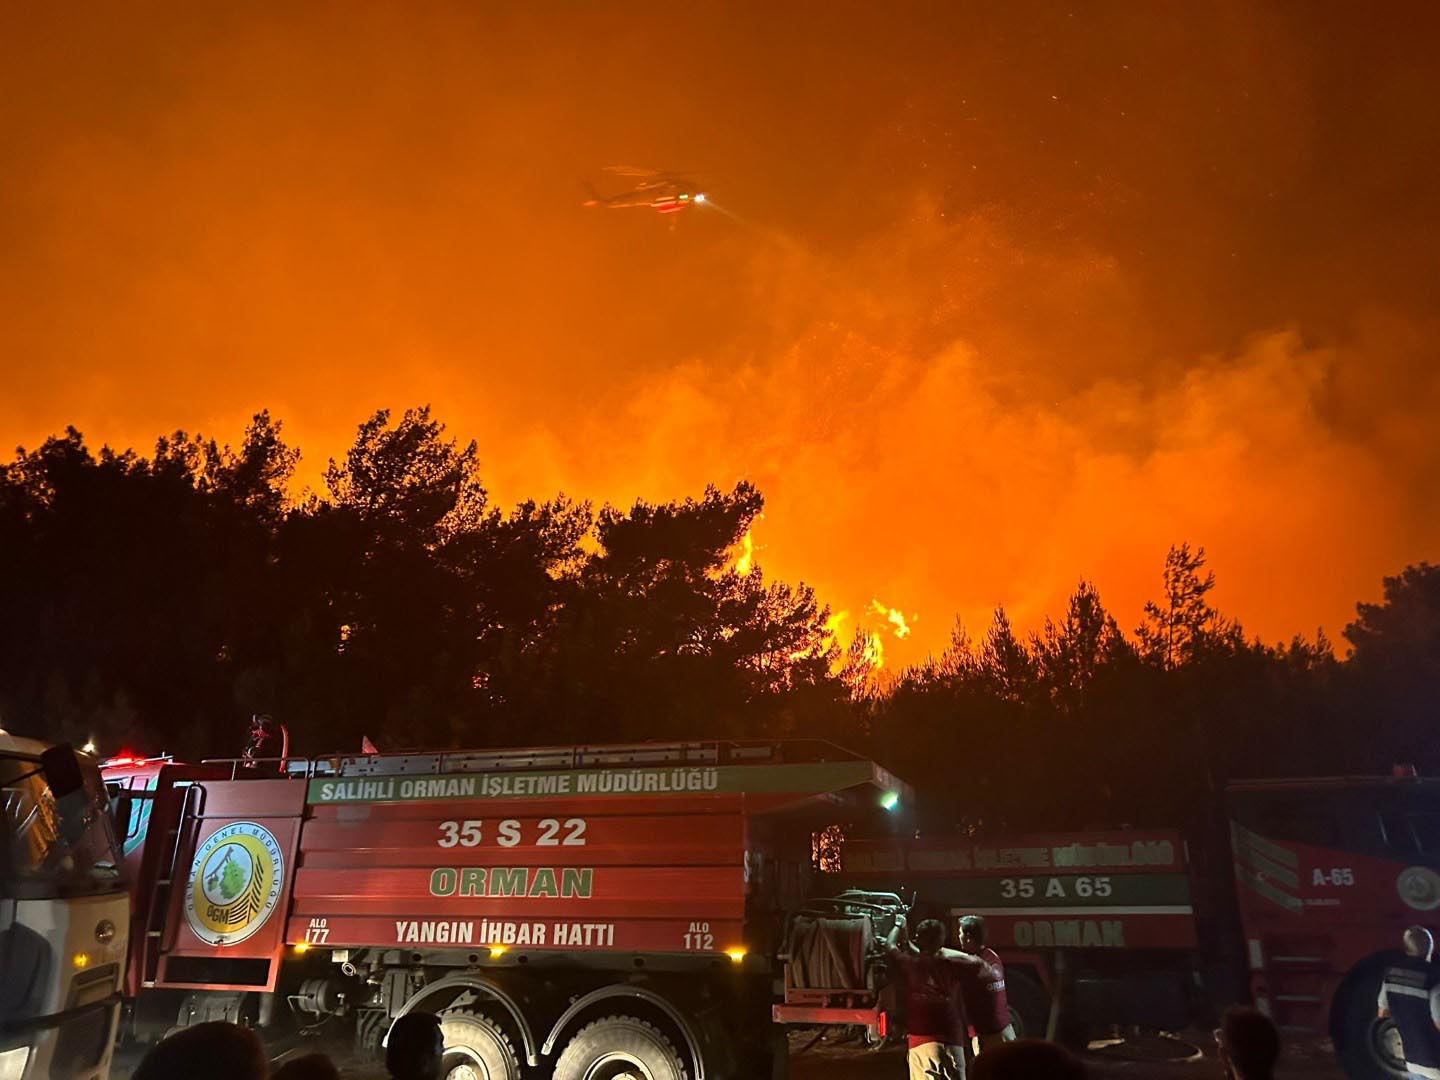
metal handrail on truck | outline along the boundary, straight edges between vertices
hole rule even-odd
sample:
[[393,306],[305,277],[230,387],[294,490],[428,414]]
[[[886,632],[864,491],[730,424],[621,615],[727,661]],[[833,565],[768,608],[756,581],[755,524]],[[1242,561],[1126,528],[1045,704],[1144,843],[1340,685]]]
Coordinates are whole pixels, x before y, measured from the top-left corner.
[[776,740],[701,740],[572,745],[565,747],[525,747],[483,750],[465,749],[425,752],[414,751],[255,758],[204,758],[204,765],[229,767],[231,780],[248,775],[309,780],[321,776],[352,777],[671,765],[694,767],[763,764],[810,764],[868,759],[823,739],[780,739]]

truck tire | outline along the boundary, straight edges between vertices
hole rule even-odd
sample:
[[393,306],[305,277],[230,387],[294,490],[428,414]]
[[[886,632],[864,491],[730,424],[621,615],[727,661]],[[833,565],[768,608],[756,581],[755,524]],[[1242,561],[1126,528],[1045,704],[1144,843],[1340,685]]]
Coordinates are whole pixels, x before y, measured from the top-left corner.
[[1005,973],[1007,997],[1011,1015],[1011,1020],[1017,1038],[1044,1038],[1048,1023],[1051,1003],[1050,996],[1041,984],[1026,972],[1008,968]]
[[441,1012],[438,1017],[444,1038],[445,1051],[441,1075],[444,1080],[519,1080],[521,1074],[519,1060],[509,1039],[502,1029],[488,1016],[465,1008],[453,1008]]
[[554,1080],[686,1080],[687,1072],[684,1061],[666,1036],[653,1025],[635,1017],[618,1015],[603,1018],[586,1025],[571,1039],[557,1060],[553,1075]]
[[382,1060],[384,1056],[383,1042],[390,1023],[388,1013],[382,1008],[362,1008],[358,1010],[355,1024],[354,1053],[366,1061]]
[[1400,1046],[1398,1030],[1392,1019],[1379,1019],[1376,1005],[1382,973],[1379,968],[1349,980],[1342,992],[1344,996],[1339,1005],[1334,1039],[1336,1052],[1347,1075],[1352,1080],[1406,1080],[1407,1075]]

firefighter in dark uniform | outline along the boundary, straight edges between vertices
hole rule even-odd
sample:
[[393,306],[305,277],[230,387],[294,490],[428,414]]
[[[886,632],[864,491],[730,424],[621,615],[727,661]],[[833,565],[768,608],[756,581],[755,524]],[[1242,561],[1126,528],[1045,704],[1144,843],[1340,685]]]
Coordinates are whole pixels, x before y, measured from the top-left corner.
[[1393,1018],[1399,1033],[1407,1069],[1411,1077],[1440,1080],[1440,969],[1432,960],[1434,945],[1432,935],[1425,927],[1411,926],[1403,935],[1405,959],[1386,968],[1378,1000],[1379,1016]]

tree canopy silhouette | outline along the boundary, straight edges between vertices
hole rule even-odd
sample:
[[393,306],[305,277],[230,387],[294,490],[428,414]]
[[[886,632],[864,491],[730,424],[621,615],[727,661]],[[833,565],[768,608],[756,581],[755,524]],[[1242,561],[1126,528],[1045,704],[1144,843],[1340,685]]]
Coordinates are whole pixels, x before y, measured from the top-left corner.
[[53,738],[201,757],[238,752],[247,716],[267,712],[289,724],[298,753],[358,748],[364,735],[389,748],[802,734],[829,737],[872,753],[923,789],[927,829],[1190,823],[1228,778],[1384,769],[1401,760],[1440,768],[1428,738],[1440,692],[1440,568],[1421,563],[1386,579],[1383,602],[1360,605],[1344,636],[1352,655],[1337,661],[1323,636],[1267,646],[1213,607],[1204,548],[1171,548],[1141,626],[1127,638],[1092,583],[1081,580],[1065,609],[1030,636],[1018,635],[1002,607],[978,639],[958,624],[940,656],[901,672],[884,666],[880,640],[862,630],[838,642],[824,602],[805,583],[773,581],[741,551],[764,500],[749,482],[670,502],[599,507],[562,493],[501,509],[484,487],[475,444],[456,441],[428,407],[376,412],[358,425],[353,446],[326,469],[320,493],[295,492],[298,452],[269,413],[257,413],[236,448],[181,430],[160,438],[150,456],[89,445],[71,428],[0,467],[0,719],[8,728]]

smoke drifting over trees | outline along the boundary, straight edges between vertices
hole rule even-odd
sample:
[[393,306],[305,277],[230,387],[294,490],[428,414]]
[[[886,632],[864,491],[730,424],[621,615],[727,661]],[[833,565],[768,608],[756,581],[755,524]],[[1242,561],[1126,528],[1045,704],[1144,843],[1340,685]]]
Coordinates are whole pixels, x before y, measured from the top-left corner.
[[[978,628],[999,601],[1026,632],[1062,608],[1083,566],[1127,632],[1153,594],[1154,563],[1177,537],[1206,543],[1225,610],[1268,638],[1321,625],[1337,639],[1356,599],[1377,600],[1381,574],[1428,556],[1440,537],[1440,318],[1440,4],[1398,0],[1364,11],[1329,2],[907,4],[803,4],[571,5],[250,5],[239,15],[203,4],[99,3],[79,18],[64,4],[9,10],[0,39],[0,357],[5,393],[0,445],[35,445],[68,422],[113,445],[141,445],[177,425],[232,430],[269,404],[310,452],[301,479],[319,487],[325,457],[344,453],[357,418],[388,402],[434,400],[456,428],[476,434],[487,488],[507,506],[536,491],[570,490],[619,505],[701,490],[715,478],[749,477],[770,500],[757,551],[770,574],[808,581],[856,622],[874,597],[922,619],[910,639],[884,638],[889,661],[919,659],[957,611]],[[717,205],[676,225],[584,208],[582,178],[618,161],[696,171]]]
[[1143,624],[1127,634],[1088,580],[1031,635],[1016,632],[1003,608],[977,633],[957,621],[948,648],[907,670],[879,667],[867,633],[842,629],[810,586],[771,580],[743,542],[765,503],[749,483],[669,503],[597,508],[564,494],[503,509],[488,496],[473,444],[461,445],[425,407],[364,420],[349,451],[326,468],[324,492],[293,496],[299,454],[270,415],[257,414],[237,448],[180,432],[159,440],[151,456],[89,447],[75,429],[17,455],[0,473],[0,715],[7,729],[117,749],[213,756],[237,752],[248,716],[268,712],[289,724],[298,753],[358,748],[363,734],[385,747],[525,744],[653,738],[819,735],[869,751],[924,788],[936,820],[1022,826],[1068,821],[1181,822],[1191,800],[1231,777],[1380,770],[1402,761],[1440,769],[1430,732],[1440,696],[1440,568],[1419,564],[1386,579],[1383,602],[1361,605],[1344,635],[1352,654],[1337,660],[1324,638],[1265,645],[1213,606],[1204,550],[1179,543],[1159,567]]

